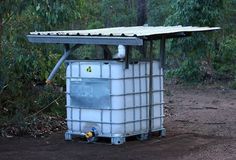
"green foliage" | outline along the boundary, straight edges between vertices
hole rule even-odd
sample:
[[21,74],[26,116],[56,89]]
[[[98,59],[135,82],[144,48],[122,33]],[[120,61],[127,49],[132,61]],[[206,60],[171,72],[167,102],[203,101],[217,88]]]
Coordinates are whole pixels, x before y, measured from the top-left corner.
[[169,17],[167,21],[167,23],[172,25],[197,26],[214,26],[219,23],[218,22],[221,17],[220,14],[223,7],[223,0],[178,0],[176,1],[172,0],[172,6],[174,9],[174,14]]
[[102,0],[101,5],[101,6],[103,21],[105,25],[105,27],[126,26],[132,26],[136,24],[136,4],[134,0]]
[[224,29],[223,31],[223,35],[231,35],[231,34],[236,32],[235,25],[236,27],[236,0],[226,0],[228,1],[224,1],[224,8],[223,13],[221,17],[220,26]]
[[221,44],[219,53],[215,55],[214,60],[214,67],[216,71],[218,80],[219,79],[230,79],[230,80],[234,79],[236,80],[236,42],[236,35],[234,35],[226,38],[226,40]]
[[[236,89],[236,80],[232,82],[230,87],[233,89]],[[236,78],[235,77],[235,79],[236,79]]]
[[25,9],[25,6],[26,8],[28,2],[23,0],[1,0],[0,3],[0,15],[1,17],[5,17],[6,18],[5,16],[12,16],[13,12],[15,14],[20,12]]
[[102,4],[100,0],[87,0],[86,3],[83,4],[83,9],[81,11],[81,15],[78,22],[76,22],[79,28],[84,29],[89,29],[100,28],[104,27],[103,21],[102,19],[102,15],[101,4]]
[[[40,30],[45,29],[51,29],[53,26],[53,29],[63,27],[64,27],[66,23],[68,26],[68,23],[73,22],[80,17],[80,13],[81,7],[84,3],[83,0],[69,0],[71,1],[63,0],[57,0],[53,1],[45,0],[32,0],[32,4],[31,9],[33,11],[31,16],[37,17],[36,18],[35,22],[37,22],[36,25],[40,24],[44,24],[44,28],[36,26],[35,27]],[[66,28],[62,28],[60,29],[64,29]]]
[[[210,33],[208,34],[193,34],[193,36],[189,38],[179,39],[169,41],[168,46],[169,47],[167,59],[168,64],[171,69],[168,71],[167,75],[176,77],[184,81],[190,82],[194,81],[213,80],[234,80],[236,76],[235,67],[235,61],[236,63],[235,54],[235,27],[236,23],[235,19],[236,15],[235,9],[236,5],[236,1],[234,0],[225,1],[219,0],[214,1],[210,0],[203,1],[201,0],[180,0],[176,1],[172,1],[173,14],[169,16],[165,23],[168,25],[205,26],[215,26],[222,25],[223,31],[217,34]],[[179,69],[172,69],[176,67]]]
[[[168,61],[175,61],[177,56],[179,60],[178,63],[173,66],[179,66],[181,71],[182,71],[183,77],[189,77],[190,73],[194,74],[195,72],[198,76],[191,76],[196,78],[196,81],[205,80],[207,74],[211,74],[208,78],[212,78],[213,73],[209,73],[208,67],[209,68],[212,68],[212,59],[216,51],[215,45],[214,43],[216,40],[217,35],[212,33],[204,34],[199,33],[191,35],[193,37],[180,39],[171,40],[169,45],[171,46],[169,52],[173,54],[168,55]],[[223,7],[223,0],[208,0],[204,1],[200,0],[179,0],[177,1],[172,1],[173,13],[166,21],[166,25],[172,25],[195,26],[216,26],[220,23]],[[197,66],[188,68],[193,71],[188,71],[184,72],[186,68],[186,62],[192,64],[198,64]],[[202,74],[198,74],[195,67],[201,68]],[[207,63],[207,67],[200,66],[204,63]],[[181,62],[184,61],[184,63]]]
[[[5,68],[4,69],[8,73],[5,77],[9,79],[14,79],[14,76],[20,77],[19,83],[39,82],[43,82],[50,71],[57,61],[60,55],[55,53],[61,52],[59,48],[52,47],[48,46],[36,46],[29,44],[25,36],[27,34],[27,30],[31,29],[31,26],[24,25],[31,21],[30,17],[21,16],[13,17],[13,20],[7,24],[5,28],[4,41],[4,55],[2,64]],[[19,24],[19,27],[13,27]]]
[[[170,16],[169,17],[166,21],[167,26],[168,25],[173,25],[194,26],[215,26],[218,24],[221,17],[221,12],[223,7],[223,3],[222,0],[204,0],[206,1],[198,0],[179,0],[171,3],[173,3],[174,10],[174,14]],[[188,38],[180,39],[175,40],[173,45],[175,50],[176,50],[176,45],[180,52],[190,53],[190,54],[194,53],[196,55],[200,55],[200,57],[202,57],[206,56],[210,49],[212,44],[210,43],[214,42],[214,39],[209,35],[214,35],[212,34],[194,34],[192,38]]]
[[167,18],[171,13],[171,8],[169,7],[170,1],[171,0],[148,0],[148,24],[151,26],[160,26],[164,25]]
[[167,71],[166,74],[167,78],[176,78],[181,81],[190,83],[197,82],[201,82],[203,79],[203,73],[202,73],[198,63],[193,59],[187,59],[181,63],[181,67],[179,67],[179,68]]
[[19,0],[3,0],[1,1],[0,2],[0,62],[2,59],[3,45],[4,45],[2,39],[3,35],[3,31],[5,24],[9,22],[12,18],[13,16],[17,15],[23,11],[27,5],[26,6],[27,1]]
[[[55,4],[51,1],[32,1],[32,3],[28,1],[24,1],[27,2],[22,10],[20,8],[7,6],[9,3],[4,3],[5,7],[3,17],[4,26],[1,38],[3,54],[0,60],[1,67],[0,70],[0,111],[1,123],[19,123],[24,122],[24,118],[29,115],[36,113],[46,106],[49,105],[47,109],[43,110],[43,112],[55,114],[60,114],[64,115],[65,112],[64,107],[64,98],[61,98],[56,101],[54,101],[58,96],[65,95],[60,91],[58,90],[56,86],[50,89],[48,87],[44,87],[46,78],[58,60],[61,54],[57,54],[62,52],[62,47],[46,45],[34,45],[29,43],[26,38],[26,35],[31,31],[42,29],[60,28],[68,27],[72,21],[75,21],[79,16],[80,11],[78,9],[83,1],[70,1],[70,4],[66,1],[55,1]],[[65,77],[63,73],[58,73],[54,80],[54,84],[64,86]],[[59,71],[64,73],[64,67]]]

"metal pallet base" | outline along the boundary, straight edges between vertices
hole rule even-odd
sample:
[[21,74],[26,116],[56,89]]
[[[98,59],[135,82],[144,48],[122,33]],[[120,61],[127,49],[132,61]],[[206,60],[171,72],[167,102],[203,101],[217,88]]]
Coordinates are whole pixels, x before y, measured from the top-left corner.
[[[143,134],[139,134],[131,136],[123,137],[123,136],[107,137],[100,136],[100,138],[109,138],[111,143],[111,144],[115,145],[119,145],[124,144],[127,140],[128,137],[135,137],[138,139],[136,140],[143,141],[148,140],[150,137],[149,133],[141,133]],[[75,137],[81,136],[78,134],[76,134],[70,131],[66,131],[68,132],[65,132],[65,140],[69,141],[71,140]],[[164,128],[161,130],[157,131],[161,137],[165,137],[166,135],[166,129]]]

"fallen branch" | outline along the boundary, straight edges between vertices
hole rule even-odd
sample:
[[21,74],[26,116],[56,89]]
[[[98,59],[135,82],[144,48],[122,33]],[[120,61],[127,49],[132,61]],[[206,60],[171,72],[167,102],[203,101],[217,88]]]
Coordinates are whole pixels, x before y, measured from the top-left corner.
[[63,95],[60,96],[54,100],[44,107],[35,113],[24,118],[25,119],[27,119],[38,114],[46,109],[51,106],[54,102],[58,104],[58,102],[57,101],[64,96],[61,96]]

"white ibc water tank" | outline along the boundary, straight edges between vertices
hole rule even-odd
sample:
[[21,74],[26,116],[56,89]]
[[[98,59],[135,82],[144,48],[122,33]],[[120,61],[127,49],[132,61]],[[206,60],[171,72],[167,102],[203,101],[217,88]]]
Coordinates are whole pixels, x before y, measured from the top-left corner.
[[[129,65],[128,69],[124,69],[124,63],[116,61],[99,61],[67,61],[66,80],[67,120],[68,132],[76,134],[84,133],[93,127],[97,128],[100,137],[109,137],[120,136],[125,137],[149,132],[149,62],[145,61],[140,62]],[[163,129],[163,72],[158,61],[153,61],[153,86],[152,90],[153,94],[152,117],[152,131],[157,131]]]

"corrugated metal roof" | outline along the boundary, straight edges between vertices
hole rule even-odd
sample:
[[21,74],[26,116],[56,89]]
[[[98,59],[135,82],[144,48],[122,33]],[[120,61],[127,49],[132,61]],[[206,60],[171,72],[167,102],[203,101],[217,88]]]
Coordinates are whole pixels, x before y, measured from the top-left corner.
[[203,27],[183,26],[161,26],[157,27],[147,26],[136,26],[132,27],[125,27],[105,28],[100,29],[80,30],[60,31],[56,31],[34,32],[30,32],[30,35],[46,35],[65,36],[106,36],[125,37],[143,37],[147,36],[164,35],[178,33],[198,32],[209,31],[218,30],[221,28],[217,27]]

